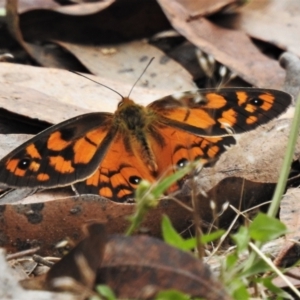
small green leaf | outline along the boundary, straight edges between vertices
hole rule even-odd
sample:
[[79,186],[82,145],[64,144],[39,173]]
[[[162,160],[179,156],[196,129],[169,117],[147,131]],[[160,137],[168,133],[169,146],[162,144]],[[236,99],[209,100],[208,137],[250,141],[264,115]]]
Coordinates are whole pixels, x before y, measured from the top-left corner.
[[287,232],[287,229],[285,225],[277,219],[262,213],[259,213],[254,219],[252,223],[250,224],[249,229],[249,233],[251,238],[257,241],[264,242],[266,242],[277,238]]
[[242,285],[234,291],[232,295],[234,299],[238,300],[245,299],[249,299],[250,297],[249,292],[248,294],[247,288],[243,285]]
[[260,259],[255,262],[255,263],[251,265],[251,267],[243,271],[240,275],[246,277],[253,276],[251,275],[256,275],[260,273],[264,273],[270,270],[270,266],[264,261]]
[[248,294],[247,288],[244,283],[240,278],[236,278],[231,280],[229,288],[231,290],[231,294],[233,298],[237,300],[244,299],[249,299],[250,297],[249,292]]
[[184,251],[190,250],[196,247],[196,242],[195,238],[185,239],[182,238],[177,232],[174,228],[168,216],[164,215],[162,221],[162,232],[164,241],[168,244]]
[[209,234],[202,235],[200,239],[201,243],[202,244],[206,244],[210,242],[214,241],[220,238],[225,232],[225,230],[219,229],[221,230],[217,230]]
[[160,292],[156,295],[155,300],[187,300],[191,299],[190,296],[187,295],[176,290],[165,290],[167,291],[162,291]]
[[241,226],[236,234],[232,235],[232,239],[233,239],[237,247],[238,253],[240,253],[243,251],[247,249],[250,239],[248,227],[247,229],[245,226]]
[[159,197],[171,186],[187,174],[191,172],[196,165],[197,167],[197,161],[193,162],[192,162],[186,165],[184,168],[180,169],[171,175],[167,176],[167,177],[162,179],[152,190],[152,194],[153,193],[155,197]]
[[105,285],[97,285],[96,287],[96,291],[99,292],[97,293],[104,297],[108,300],[115,300],[117,299],[114,293],[109,286]]
[[236,252],[235,252],[231,254],[229,254],[226,256],[225,267],[227,270],[230,269],[235,266],[238,260],[238,257]]

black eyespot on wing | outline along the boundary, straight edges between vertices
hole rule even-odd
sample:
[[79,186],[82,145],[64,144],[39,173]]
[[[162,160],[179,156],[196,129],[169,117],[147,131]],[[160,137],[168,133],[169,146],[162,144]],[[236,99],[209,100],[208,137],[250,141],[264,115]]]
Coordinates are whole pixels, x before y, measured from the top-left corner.
[[130,184],[135,185],[137,185],[141,182],[142,178],[138,176],[130,176],[129,179]]
[[264,101],[258,98],[251,98],[249,102],[253,105],[257,107],[259,107],[263,105],[264,103]]
[[176,169],[178,170],[184,168],[189,162],[189,160],[185,158],[183,158],[179,160],[176,164]]
[[31,159],[29,158],[23,158],[25,159],[21,159],[18,164],[17,167],[22,170],[27,170],[29,168],[31,161]]

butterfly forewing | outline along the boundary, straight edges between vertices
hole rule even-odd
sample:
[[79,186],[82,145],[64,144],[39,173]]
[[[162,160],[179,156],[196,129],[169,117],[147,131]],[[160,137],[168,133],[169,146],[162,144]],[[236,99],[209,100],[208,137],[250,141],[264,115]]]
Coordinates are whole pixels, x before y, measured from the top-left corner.
[[282,114],[291,103],[292,97],[287,93],[280,91],[267,89],[247,88],[226,88],[221,90],[211,89],[207,89],[177,94],[165,97],[150,104],[149,108],[153,110],[166,119],[164,122],[169,125],[191,132],[195,134],[207,136],[212,135],[216,135],[220,136],[225,135],[244,132],[255,128]]
[[97,168],[101,160],[105,154],[113,138],[114,134],[112,130],[112,114],[104,113],[91,113],[74,118],[53,126],[42,132],[14,150],[0,161],[0,181],[5,184],[11,187],[51,187],[68,185],[85,178],[92,174]]

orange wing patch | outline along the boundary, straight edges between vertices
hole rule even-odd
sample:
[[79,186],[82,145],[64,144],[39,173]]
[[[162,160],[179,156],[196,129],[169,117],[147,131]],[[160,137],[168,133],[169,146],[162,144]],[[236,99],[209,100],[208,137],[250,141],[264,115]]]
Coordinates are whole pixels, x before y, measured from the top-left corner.
[[246,119],[246,123],[250,125],[256,123],[258,119],[256,116],[251,116]]
[[215,93],[208,93],[206,94],[206,98],[207,102],[205,104],[205,108],[210,109],[220,109],[226,105],[227,103],[227,101],[225,97],[219,94]]
[[30,144],[30,145],[26,147],[26,153],[32,158],[36,158],[41,159],[41,155],[40,154],[36,148],[34,144]]
[[201,109],[191,109],[183,107],[182,107],[164,112],[163,113],[164,116],[173,120],[180,122],[186,123],[193,126],[204,129],[208,129],[212,126],[216,124],[216,120],[207,112]]
[[104,132],[102,128],[98,128],[88,133],[85,136],[76,141],[73,147],[74,153],[74,163],[77,164],[81,163],[85,164],[89,163],[94,156],[100,144],[105,137],[107,133],[105,130]]
[[264,104],[260,107],[265,111],[269,111],[273,106],[275,99],[274,95],[268,94],[270,93],[267,93],[259,95],[259,98],[263,100],[264,102]]
[[6,169],[10,172],[17,176],[22,177],[25,175],[26,171],[27,170],[23,170],[17,167],[19,166],[20,160],[18,159],[10,159],[6,164]]
[[47,143],[47,148],[50,150],[56,151],[60,151],[64,149],[69,146],[72,142],[73,141],[65,141],[62,137],[62,135],[60,131],[55,131],[57,132],[53,132],[49,137]]
[[248,96],[247,92],[241,91],[240,91],[236,92],[236,93],[238,100],[238,105],[241,106],[247,102]]
[[50,164],[54,169],[56,171],[63,174],[68,173],[72,173],[76,170],[75,169],[72,165],[72,162],[69,160],[65,160],[63,156],[50,156],[49,159]]
[[44,173],[41,173],[37,175],[37,180],[43,182],[43,181],[47,181],[51,178],[50,177],[49,175]]
[[223,112],[222,113],[222,117],[220,118],[218,118],[218,122],[221,124],[221,128],[229,127],[233,127],[237,122],[237,114],[235,110],[234,109],[230,109]]

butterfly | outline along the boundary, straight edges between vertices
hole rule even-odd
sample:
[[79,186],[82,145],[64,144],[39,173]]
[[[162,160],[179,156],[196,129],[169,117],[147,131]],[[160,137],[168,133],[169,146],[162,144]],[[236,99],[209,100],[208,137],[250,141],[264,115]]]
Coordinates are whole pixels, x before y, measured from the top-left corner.
[[[233,134],[251,130],[282,114],[291,103],[291,95],[277,90],[252,88],[226,88],[222,89],[206,89],[175,94],[157,100],[146,106],[139,105],[128,97],[122,98],[114,114],[102,112],[89,113],[75,117],[46,129],[15,149],[0,161],[0,183],[15,188],[51,188],[72,185],[81,194],[96,194],[120,202],[133,198],[135,190],[142,179],[153,182],[163,175],[168,175],[185,166],[187,162],[197,160],[205,164],[215,160],[235,141]],[[176,184],[175,190],[180,188],[182,180]]]

